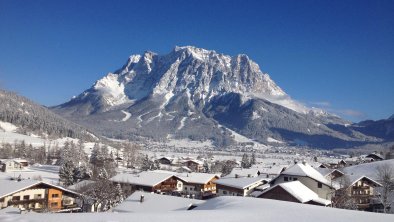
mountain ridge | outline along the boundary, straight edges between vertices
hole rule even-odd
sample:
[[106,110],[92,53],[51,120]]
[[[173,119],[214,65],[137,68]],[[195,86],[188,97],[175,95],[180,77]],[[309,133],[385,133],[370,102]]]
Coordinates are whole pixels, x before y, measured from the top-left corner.
[[[259,65],[244,55],[230,56],[191,46],[175,47],[169,54],[161,55],[148,51],[141,55],[132,55],[120,69],[96,81],[94,85],[68,102],[51,108],[55,112],[80,124],[91,127],[109,137],[134,139],[142,137],[157,140],[163,140],[174,137],[180,139],[186,138],[199,141],[211,140],[219,147],[224,147],[234,143],[231,133],[222,126],[261,143],[269,144],[269,138],[295,145],[302,145],[329,148],[340,146],[356,145],[368,142],[377,143],[382,140],[346,127],[350,123],[320,109],[308,108],[292,99],[272,80],[268,74],[261,71]],[[125,112],[131,115],[123,122]]]

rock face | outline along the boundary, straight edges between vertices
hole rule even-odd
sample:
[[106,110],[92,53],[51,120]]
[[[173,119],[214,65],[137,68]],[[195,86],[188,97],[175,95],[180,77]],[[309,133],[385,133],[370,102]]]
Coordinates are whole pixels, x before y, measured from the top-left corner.
[[90,88],[68,102],[51,108],[57,113],[80,124],[88,126],[108,137],[121,138],[147,138],[155,140],[177,139],[212,140],[217,147],[223,147],[235,142],[230,129],[244,136],[264,144],[280,142],[326,148],[340,147],[378,141],[379,139],[365,135],[351,128],[346,127],[349,123],[322,110],[308,108],[290,98],[268,75],[260,70],[259,66],[245,55],[229,56],[210,50],[188,46],[177,47],[167,55],[158,55],[152,52],[146,52],[142,55],[132,55],[121,69],[107,75],[98,81]]

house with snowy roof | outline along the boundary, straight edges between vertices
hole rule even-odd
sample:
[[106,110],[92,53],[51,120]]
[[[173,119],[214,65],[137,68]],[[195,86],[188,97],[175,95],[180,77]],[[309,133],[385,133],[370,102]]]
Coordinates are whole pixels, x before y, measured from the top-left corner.
[[77,203],[81,194],[64,188],[59,186],[41,181],[29,180],[4,180],[0,180],[0,209],[10,206],[19,207],[20,209],[39,212],[46,210],[55,212],[76,211],[81,210]]
[[24,166],[19,162],[14,159],[1,159],[0,162],[0,171],[2,172],[6,172],[16,170],[22,170]]
[[365,210],[371,207],[374,198],[376,198],[375,188],[383,186],[380,183],[367,176],[351,175],[346,175],[346,176],[339,178],[335,181],[338,187],[338,188],[333,198],[333,202],[337,202],[341,200],[345,193],[347,198],[352,200],[354,204],[356,204],[358,210]]
[[275,165],[267,167],[259,168],[259,171],[261,175],[265,175],[268,178],[273,178],[277,176],[281,173],[286,169],[286,166],[280,165]]
[[233,168],[233,169],[230,174],[225,176],[225,177],[229,178],[233,177],[231,178],[249,177],[257,177],[261,174],[260,173],[259,169],[255,168],[244,168],[238,167],[240,168]]
[[158,160],[160,164],[169,165],[173,164],[174,160],[174,158],[168,157],[163,157],[156,159]]
[[345,175],[343,172],[337,169],[321,168],[315,168],[318,172],[322,174],[326,179],[330,181],[332,180],[336,180],[336,179]]
[[376,161],[380,161],[385,159],[384,158],[381,154],[375,152],[370,154],[369,153],[366,157],[366,158],[370,158],[370,162]]
[[188,195],[194,198],[199,199],[206,199],[212,197],[216,194],[216,184],[215,182],[221,177],[217,174],[199,173],[180,173],[175,175],[183,182],[183,190],[179,192],[184,195]]
[[137,190],[141,190],[149,192],[164,193],[170,193],[175,192],[181,190],[183,182],[179,178],[175,176],[175,173],[169,172],[163,172],[145,171],[137,174],[127,173],[122,173],[115,176],[110,179],[112,182],[120,184],[124,193],[128,195],[132,193]]
[[324,176],[311,166],[307,163],[303,161],[302,163],[298,163],[291,166],[285,170],[278,176],[270,181],[271,186],[275,186],[275,185],[292,181],[299,181],[311,190],[317,194],[320,198],[327,199],[331,199],[332,194],[334,193],[335,189],[331,183],[331,182],[327,180]]
[[195,172],[202,172],[203,170],[203,165],[204,163],[202,161],[193,159],[188,159],[190,160],[183,160],[181,163],[181,165],[186,167],[192,171]]
[[281,183],[274,186],[264,191],[256,197],[261,198],[272,199],[286,201],[316,205],[327,206],[331,204],[331,201],[326,199],[321,198],[314,192],[299,181],[290,181],[292,182]]
[[255,188],[267,183],[269,179],[262,177],[243,177],[239,178],[222,178],[215,181],[216,185],[217,193],[218,196],[248,196],[253,192]]

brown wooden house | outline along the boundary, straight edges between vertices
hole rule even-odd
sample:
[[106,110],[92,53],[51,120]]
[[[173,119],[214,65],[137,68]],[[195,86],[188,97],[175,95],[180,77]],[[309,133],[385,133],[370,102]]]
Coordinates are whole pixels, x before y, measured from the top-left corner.
[[182,180],[177,177],[171,173],[158,172],[150,171],[146,171],[138,174],[129,174],[127,173],[119,174],[111,178],[110,180],[115,183],[119,183],[126,194],[130,194],[137,190],[141,190],[149,192],[164,193],[171,193],[180,190],[182,187]]
[[44,210],[55,211],[76,211],[80,210],[80,206],[77,204],[77,200],[80,198],[81,194],[75,192],[55,185],[40,181],[28,180],[23,180],[19,181],[13,180],[0,180],[0,209],[10,206],[14,206],[26,210],[31,210],[39,212]]

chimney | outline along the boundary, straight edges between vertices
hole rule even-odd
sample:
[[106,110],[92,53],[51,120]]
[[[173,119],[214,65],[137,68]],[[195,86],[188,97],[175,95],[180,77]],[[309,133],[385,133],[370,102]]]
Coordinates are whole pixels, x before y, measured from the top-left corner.
[[302,161],[303,166],[304,165],[306,165],[306,162],[304,158]]
[[140,197],[140,203],[143,203],[144,201],[144,197],[143,193]]

